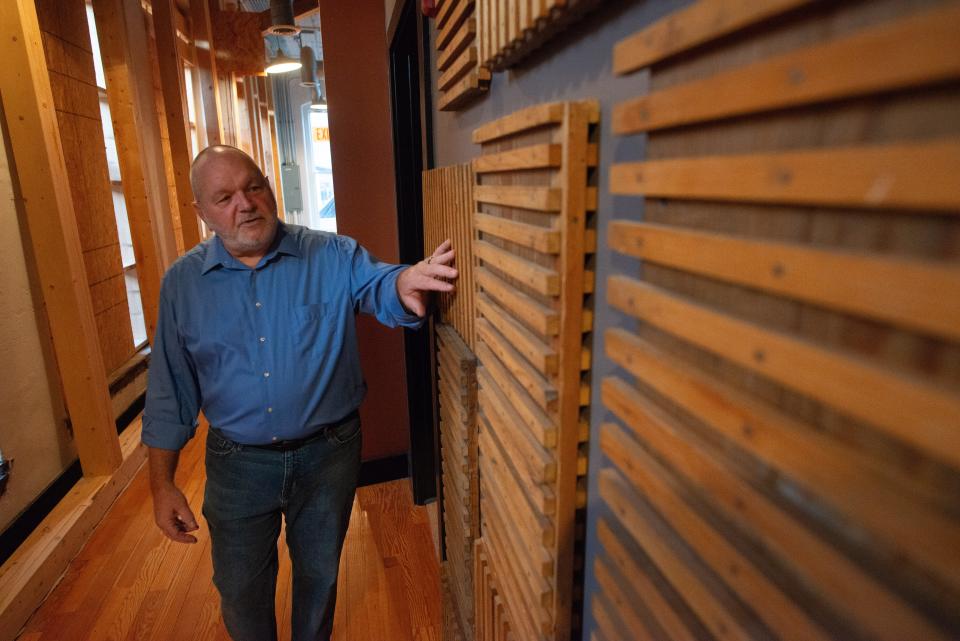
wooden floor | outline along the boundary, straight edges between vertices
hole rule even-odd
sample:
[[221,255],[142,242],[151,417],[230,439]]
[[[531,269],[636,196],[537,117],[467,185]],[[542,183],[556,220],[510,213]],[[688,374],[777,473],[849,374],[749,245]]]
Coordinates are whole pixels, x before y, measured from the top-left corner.
[[[154,525],[145,467],[120,497],[53,592],[25,626],[20,641],[75,641],[128,640],[178,641],[229,640],[219,613],[219,599],[213,586],[208,534],[203,519],[197,545],[172,544]],[[427,508],[414,506],[407,479],[359,489],[342,558],[333,638],[337,641],[439,641],[441,620],[438,567]],[[177,479],[199,519],[204,479],[202,460],[204,434],[201,429],[183,453]],[[280,640],[290,640],[290,564],[281,535],[281,558],[277,605]]]

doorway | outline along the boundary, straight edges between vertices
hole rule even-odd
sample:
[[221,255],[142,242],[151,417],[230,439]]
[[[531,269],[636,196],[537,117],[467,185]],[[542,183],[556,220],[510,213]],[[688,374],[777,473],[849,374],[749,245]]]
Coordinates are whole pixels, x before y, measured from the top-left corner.
[[[411,264],[423,259],[422,190],[421,171],[432,164],[432,145],[430,140],[429,25],[418,13],[415,0],[397,0],[402,6],[389,50],[394,154],[400,262]],[[420,331],[404,330],[404,338],[410,433],[410,474],[415,504],[422,504],[437,497],[438,450],[435,435],[431,332],[425,328]]]

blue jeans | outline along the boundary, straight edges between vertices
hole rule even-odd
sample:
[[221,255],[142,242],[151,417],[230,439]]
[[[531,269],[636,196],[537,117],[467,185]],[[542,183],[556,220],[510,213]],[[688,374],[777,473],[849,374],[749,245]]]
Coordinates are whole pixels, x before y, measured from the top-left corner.
[[292,563],[292,641],[328,641],[332,629],[340,553],[347,530],[360,467],[360,421],[357,417],[327,429],[321,436],[293,450],[278,451],[240,445],[211,428],[207,436],[206,461],[207,477],[203,509],[210,531],[215,585],[220,593],[224,622],[234,641],[276,641],[275,599],[278,568],[278,540],[282,517],[286,519],[286,539]]

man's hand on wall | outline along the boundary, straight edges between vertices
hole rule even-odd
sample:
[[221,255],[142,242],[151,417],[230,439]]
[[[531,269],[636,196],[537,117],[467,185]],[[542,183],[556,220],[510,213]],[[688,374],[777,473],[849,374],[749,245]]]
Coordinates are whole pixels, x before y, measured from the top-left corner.
[[406,309],[420,317],[425,316],[432,292],[452,292],[456,289],[454,283],[458,276],[458,272],[452,265],[455,255],[449,238],[436,248],[432,255],[401,272],[396,282],[397,293],[402,304]]

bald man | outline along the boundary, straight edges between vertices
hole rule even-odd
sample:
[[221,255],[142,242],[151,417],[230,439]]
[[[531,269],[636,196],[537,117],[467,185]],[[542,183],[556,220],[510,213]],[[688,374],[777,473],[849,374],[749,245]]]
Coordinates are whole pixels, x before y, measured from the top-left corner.
[[336,596],[337,570],[360,468],[360,423],[357,411],[366,391],[359,361],[355,329],[356,312],[372,314],[384,325],[417,328],[422,324],[433,291],[451,291],[457,274],[449,241],[438,247],[431,257],[411,267],[380,262],[350,238],[280,223],[272,189],[253,159],[230,146],[212,146],[199,153],[190,171],[197,213],[216,235],[184,254],[164,276],[150,367],[142,440],[149,448],[150,476],[156,522],[165,535],[177,542],[196,543],[197,520],[174,479],[180,450],[194,434],[201,409],[210,423],[206,446],[207,480],[202,511],[210,530],[215,585],[220,593],[224,621],[234,641],[271,641],[277,636],[274,607],[278,565],[277,542],[283,518],[293,571],[292,641],[329,640]]

